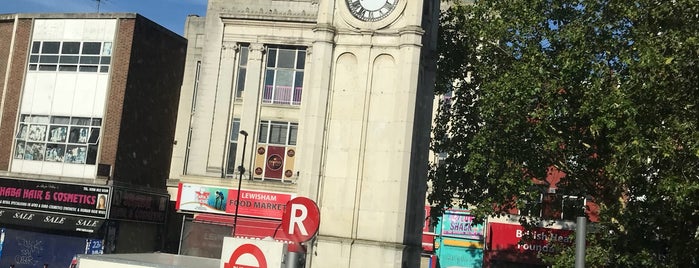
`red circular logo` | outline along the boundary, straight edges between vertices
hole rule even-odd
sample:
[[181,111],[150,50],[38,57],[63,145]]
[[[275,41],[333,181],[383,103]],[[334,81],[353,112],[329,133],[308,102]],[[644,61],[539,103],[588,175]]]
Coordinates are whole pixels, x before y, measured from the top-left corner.
[[282,229],[289,240],[299,243],[305,242],[313,238],[319,229],[320,219],[320,215],[319,208],[313,200],[305,197],[297,197],[287,202],[282,219]]
[[[228,262],[224,263],[224,268],[267,268],[266,260],[264,254],[260,248],[252,244],[244,244],[235,249],[231,255]],[[259,265],[257,266],[241,265],[236,263],[240,257],[245,254],[248,254],[253,256]]]
[[281,156],[275,154],[268,157],[267,164],[268,168],[272,169],[273,170],[278,170],[282,167],[283,161],[283,160],[281,157]]
[[257,153],[259,154],[263,154],[265,153],[265,149],[264,147],[260,147],[257,149]]

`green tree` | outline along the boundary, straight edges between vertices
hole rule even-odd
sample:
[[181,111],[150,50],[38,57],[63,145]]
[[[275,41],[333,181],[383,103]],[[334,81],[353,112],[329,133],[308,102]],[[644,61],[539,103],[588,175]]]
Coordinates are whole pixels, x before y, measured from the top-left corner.
[[[541,182],[550,166],[567,174],[557,186],[566,194],[590,197],[600,206],[599,230],[591,241],[587,254],[591,265],[615,267],[699,267],[699,66],[699,0],[575,0],[477,0],[467,5],[455,4],[441,16],[437,87],[437,93],[451,95],[450,100],[440,102],[433,132],[432,150],[448,155],[439,165],[432,166],[429,177],[432,187],[428,200],[437,207],[470,206],[477,215],[500,215],[539,195]],[[573,250],[566,250],[551,262],[563,265],[572,258]]]

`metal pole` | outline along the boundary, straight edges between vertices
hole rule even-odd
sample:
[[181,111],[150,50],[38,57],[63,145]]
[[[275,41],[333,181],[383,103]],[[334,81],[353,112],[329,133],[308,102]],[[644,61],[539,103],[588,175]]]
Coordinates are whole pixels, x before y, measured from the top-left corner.
[[241,157],[241,164],[238,168],[239,174],[239,180],[238,185],[236,202],[234,218],[233,234],[233,237],[235,237],[237,226],[238,211],[240,199],[240,196],[242,180],[245,169],[244,167],[245,163],[244,158],[245,160],[246,146],[248,133],[246,131],[242,130],[240,132],[244,137],[243,149],[242,151],[243,153]]
[[576,237],[575,264],[575,268],[585,268],[585,249],[586,243],[585,239],[586,233],[586,224],[587,222],[586,217],[577,217],[576,232]]

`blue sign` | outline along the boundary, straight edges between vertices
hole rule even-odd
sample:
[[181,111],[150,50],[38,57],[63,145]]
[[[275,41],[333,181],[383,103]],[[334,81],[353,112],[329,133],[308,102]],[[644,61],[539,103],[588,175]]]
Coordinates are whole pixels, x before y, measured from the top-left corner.
[[484,236],[484,226],[482,223],[478,224],[474,223],[475,219],[476,218],[465,211],[453,210],[447,210],[439,221],[438,228],[438,235],[445,236],[455,237],[473,240],[482,241]]

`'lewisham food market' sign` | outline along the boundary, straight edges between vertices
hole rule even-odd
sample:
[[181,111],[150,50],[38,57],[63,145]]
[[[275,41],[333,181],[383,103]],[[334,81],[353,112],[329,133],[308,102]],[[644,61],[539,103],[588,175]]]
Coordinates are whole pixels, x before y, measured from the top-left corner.
[[[238,194],[237,189],[226,188],[196,184],[180,183],[179,188],[176,209],[197,212],[215,213],[233,215],[235,212]],[[296,196],[290,194],[247,190],[241,190],[238,211],[239,215],[277,219],[281,219],[287,202]]]
[[5,208],[16,209],[40,212],[47,212],[104,219],[108,215],[107,213],[110,188],[93,185],[83,185],[27,180],[4,178],[0,178],[0,207]]

